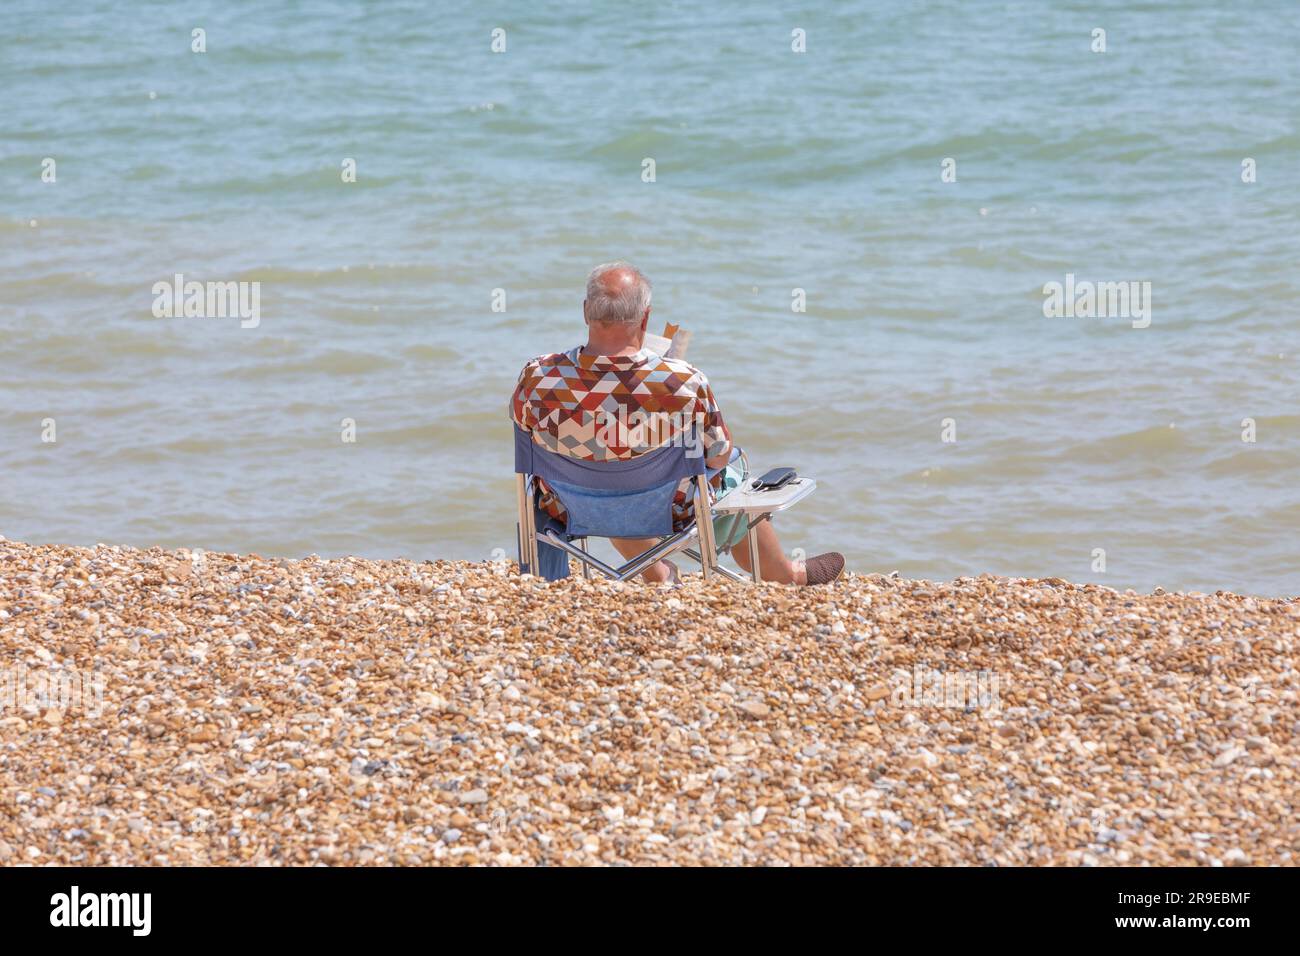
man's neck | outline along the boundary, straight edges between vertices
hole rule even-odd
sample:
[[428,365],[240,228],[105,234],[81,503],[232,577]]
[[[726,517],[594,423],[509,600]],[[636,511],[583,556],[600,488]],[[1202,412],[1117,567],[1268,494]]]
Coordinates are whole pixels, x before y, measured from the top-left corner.
[[617,357],[631,356],[637,354],[642,348],[641,342],[620,342],[602,341],[590,336],[588,341],[583,347],[583,353],[594,356]]

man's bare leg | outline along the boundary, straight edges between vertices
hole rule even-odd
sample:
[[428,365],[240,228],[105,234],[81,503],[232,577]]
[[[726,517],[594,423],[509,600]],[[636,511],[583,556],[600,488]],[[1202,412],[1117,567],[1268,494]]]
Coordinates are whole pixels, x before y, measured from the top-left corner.
[[796,565],[786,558],[771,522],[766,520],[749,532],[741,542],[732,548],[731,552],[738,564],[744,571],[752,573],[749,559],[748,534],[757,534],[758,549],[762,580],[779,583],[803,585],[807,583],[807,577],[802,562]]
[[[659,539],[655,538],[639,539],[630,539],[610,538],[613,545],[625,559],[631,559],[644,552],[658,543]],[[649,583],[666,583],[672,579],[672,568],[669,563],[664,560],[659,560],[641,573],[642,578]]]
[[[750,533],[757,533],[759,557],[763,580],[777,583],[807,585],[807,575],[803,562],[791,562],[786,556],[770,521],[764,521]],[[658,539],[616,539],[610,539],[614,546],[624,558],[631,559],[656,544]],[[673,578],[673,569],[667,561],[660,560],[641,573],[645,581],[652,583],[665,583]],[[748,535],[730,551],[743,571],[749,572]]]

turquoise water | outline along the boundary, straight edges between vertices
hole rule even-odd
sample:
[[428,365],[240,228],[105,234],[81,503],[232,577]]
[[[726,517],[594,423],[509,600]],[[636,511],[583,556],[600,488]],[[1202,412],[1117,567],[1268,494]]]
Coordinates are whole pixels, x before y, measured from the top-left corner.
[[[738,3],[592,11],[549,2],[450,9],[414,3],[57,4],[9,0],[0,48],[0,534],[33,542],[154,544],[284,554],[485,558],[514,546],[507,396],[523,361],[580,342],[582,282],[592,263],[627,256],[655,280],[655,316],[693,329],[691,359],[708,373],[735,435],[757,465],[792,464],[820,479],[818,494],[779,524],[789,547],[844,549],[853,568],[941,578],[986,571],[1136,586],[1297,594],[1300,575],[1300,269],[1300,23],[1294,4],[856,4],[764,10]],[[1154,311],[1148,329],[1121,318],[1044,318],[1042,286],[1070,274],[1094,281],[1149,280]],[[193,280],[261,282],[261,324],[242,329],[237,318],[155,318],[152,285],[178,272]],[[206,29],[207,53],[190,52],[193,28]],[[807,53],[790,52],[792,29],[806,30]],[[492,29],[506,30],[506,53],[490,52]],[[793,288],[806,290],[807,313],[791,312]],[[1091,52],[1093,28],[1106,29],[1107,52]],[[941,161],[956,159],[957,181],[941,182]],[[356,421],[356,443],[340,441],[342,419]],[[1241,182],[1245,157],[1256,160],[1257,182]],[[57,181],[41,181],[44,158],[56,160]],[[342,182],[343,160],[356,160],[357,182]],[[656,182],[641,181],[644,158],[656,160]],[[1254,419],[1257,441],[1242,442],[1242,419]],[[493,289],[505,289],[507,311],[493,312]],[[956,442],[941,441],[944,419],[955,421]],[[40,440],[51,417],[58,441]]]

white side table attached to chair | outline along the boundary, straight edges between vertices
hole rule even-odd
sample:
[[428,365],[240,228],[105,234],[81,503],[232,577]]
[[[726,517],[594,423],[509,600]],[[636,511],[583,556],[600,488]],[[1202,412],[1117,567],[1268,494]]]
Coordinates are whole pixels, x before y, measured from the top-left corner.
[[798,476],[779,488],[768,490],[756,490],[753,486],[757,480],[757,475],[747,478],[745,483],[726,494],[712,505],[712,516],[743,513],[746,517],[748,528],[748,548],[753,580],[757,582],[761,580],[757,543],[757,536],[754,532],[761,523],[777,513],[786,510],[812,493],[816,488],[816,480],[806,476]]

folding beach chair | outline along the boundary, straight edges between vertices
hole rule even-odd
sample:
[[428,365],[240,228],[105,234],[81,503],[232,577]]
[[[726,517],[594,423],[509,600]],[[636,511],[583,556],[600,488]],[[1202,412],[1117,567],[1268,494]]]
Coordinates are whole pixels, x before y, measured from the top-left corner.
[[[687,439],[625,461],[582,461],[539,447],[528,432],[515,426],[515,466],[519,515],[519,569],[553,580],[567,577],[569,555],[581,561],[585,577],[594,569],[615,580],[628,580],[659,560],[687,549],[698,539],[700,547],[691,554],[698,560],[707,579],[717,567],[707,483],[708,471],[698,445]],[[616,569],[587,552],[587,537],[658,538],[657,544]],[[695,483],[695,520],[686,528],[675,533],[672,526],[672,502],[680,481],[689,478]],[[565,506],[568,524],[561,526],[536,507],[532,477],[541,477]]]
[[[708,469],[698,444],[689,438],[625,461],[581,461],[537,446],[529,433],[515,426],[514,431],[518,516],[519,563],[521,571],[556,581],[569,575],[568,557],[578,558],[586,578],[594,570],[618,581],[630,579],[659,560],[679,552],[699,563],[706,580],[716,572],[739,582],[752,579],[719,565],[713,520],[714,513],[729,512],[745,522],[747,531],[806,496],[815,488],[814,480],[803,478],[776,492],[736,488],[715,505],[710,502],[708,480],[717,471]],[[618,567],[609,565],[587,552],[588,537],[657,538],[657,544]],[[672,502],[681,479],[694,481],[694,520],[679,532],[672,528]],[[565,507],[568,522],[563,526],[537,508],[532,478],[541,477]],[[755,533],[749,535],[753,580],[759,580]]]

